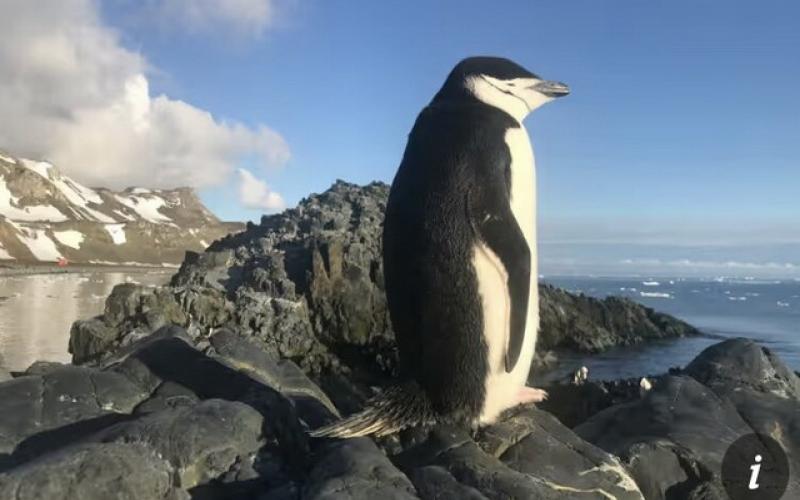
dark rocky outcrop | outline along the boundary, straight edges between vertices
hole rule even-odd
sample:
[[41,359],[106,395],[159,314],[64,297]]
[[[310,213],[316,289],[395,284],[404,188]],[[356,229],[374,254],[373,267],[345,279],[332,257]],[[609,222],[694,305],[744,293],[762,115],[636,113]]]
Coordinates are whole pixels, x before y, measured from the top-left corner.
[[626,469],[620,465],[617,459],[579,438],[550,414],[534,408],[525,408],[494,426],[486,428],[473,440],[462,430],[446,427],[435,428],[427,440],[418,446],[407,451],[396,459],[412,479],[422,498],[572,498],[576,497],[597,498],[640,499],[642,494]]
[[[85,499],[108,498],[115,482],[127,498],[327,498],[455,498],[467,491],[474,497],[564,498],[564,491],[605,491],[623,498],[640,498],[635,482],[614,457],[583,441],[551,415],[535,408],[522,409],[499,425],[485,429],[473,438],[463,431],[446,427],[420,430],[419,438],[398,447],[395,437],[378,443],[366,438],[344,441],[308,441],[306,429],[331,421],[338,412],[329,399],[293,362],[272,356],[256,341],[223,329],[213,334],[201,350],[181,328],[164,327],[153,335],[134,342],[99,366],[51,366],[36,374],[21,373],[16,379],[0,384],[0,437],[0,498],[72,498],[76,491]],[[86,470],[97,470],[96,474],[76,474]]]
[[173,486],[171,465],[146,446],[117,443],[104,444],[88,443],[43,456],[39,459],[0,475],[0,496],[14,500],[67,499],[77,498],[92,499],[126,498],[133,500],[181,500],[191,498],[187,492]]
[[649,339],[670,338],[700,334],[697,329],[673,317],[638,304],[627,298],[611,296],[604,299],[598,299],[581,294],[576,295],[549,285],[541,285],[540,290],[540,307],[541,325],[539,346],[546,348],[562,347],[587,352],[598,352],[614,346],[635,344]]
[[[660,376],[645,397],[634,396],[625,383],[615,395],[625,400],[593,414],[573,431],[543,408],[523,407],[510,411],[501,421],[474,434],[446,425],[410,430],[383,440],[309,441],[305,430],[333,420],[337,411],[329,398],[294,362],[271,355],[260,342],[223,328],[198,344],[182,328],[164,327],[151,336],[134,341],[97,366],[40,365],[0,385],[0,498],[107,498],[123,495],[127,498],[273,499],[606,498],[701,499],[725,498],[718,472],[727,447],[740,436],[760,430],[783,444],[796,471],[800,438],[796,434],[800,400],[787,389],[799,382],[777,357],[748,340],[736,339],[713,346],[696,358],[683,373]],[[748,359],[737,377],[726,376],[726,366]],[[555,399],[575,386],[552,386]],[[792,499],[800,489],[795,479],[788,493]],[[613,386],[595,388],[613,394]]]
[[[758,432],[776,440],[787,453],[793,470],[800,470],[800,435],[797,431],[800,420],[800,400],[796,391],[800,380],[775,354],[747,339],[731,339],[709,347],[689,364],[682,375],[671,375],[660,378],[644,398],[609,408],[593,416],[575,429],[581,437],[620,457],[629,468],[647,498],[688,498],[692,490],[721,491],[719,473],[725,452],[736,439],[746,434]],[[800,497],[800,481],[795,477],[790,482],[786,498]],[[726,498],[721,494],[704,498]]]
[[[641,398],[636,382],[551,386],[548,404],[511,410],[496,424],[475,433],[447,426],[413,429],[379,440],[363,438],[346,441],[309,440],[307,431],[357,409],[394,375],[396,354],[383,294],[378,240],[387,186],[377,183],[363,188],[340,182],[328,192],[310,197],[295,208],[218,242],[204,254],[190,254],[169,286],[150,290],[134,285],[118,286],[106,302],[104,315],[74,324],[69,347],[78,366],[40,363],[0,384],[0,498],[250,499],[633,498],[723,498],[718,466],[728,443],[755,430],[774,436],[789,452],[796,471],[798,380],[772,353],[746,340],[727,341],[704,352],[683,371],[654,378],[655,386]],[[543,286],[543,345],[591,350],[657,337],[694,333],[690,326],[627,301],[590,299]]]
[[[181,268],[168,286],[153,290],[128,284],[118,286],[107,300],[103,316],[74,323],[69,349],[76,364],[99,359],[123,345],[168,323],[184,326],[193,338],[202,338],[221,326],[261,341],[271,353],[294,361],[323,386],[333,373],[370,384],[395,375],[396,355],[383,286],[381,250],[381,227],[389,186],[378,182],[361,187],[339,181],[328,191],[304,199],[296,208],[263,218],[260,225],[250,224],[246,231],[218,240],[204,254],[189,252]],[[699,333],[688,324],[625,299],[611,297],[601,300],[541,285],[541,327],[537,363],[550,359],[549,350],[560,347],[592,352],[616,345],[627,345],[653,338],[676,337]],[[363,388],[353,387],[340,397],[361,399]],[[354,371],[364,377],[352,377]]]

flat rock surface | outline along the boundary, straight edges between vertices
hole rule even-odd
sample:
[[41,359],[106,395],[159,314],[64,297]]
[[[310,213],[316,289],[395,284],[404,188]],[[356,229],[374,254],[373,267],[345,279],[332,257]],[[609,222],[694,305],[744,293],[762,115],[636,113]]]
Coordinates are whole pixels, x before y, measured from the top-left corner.
[[18,500],[56,500],[124,498],[134,500],[169,500],[190,499],[188,492],[173,487],[170,466],[151,449],[142,445],[115,443],[93,443],[81,445],[58,453],[49,454],[6,473],[0,475],[0,498]]
[[357,438],[330,444],[320,451],[320,457],[308,475],[307,484],[302,494],[302,499],[317,499],[368,500],[372,499],[403,500],[418,498],[410,480],[396,468],[381,450],[369,438]]

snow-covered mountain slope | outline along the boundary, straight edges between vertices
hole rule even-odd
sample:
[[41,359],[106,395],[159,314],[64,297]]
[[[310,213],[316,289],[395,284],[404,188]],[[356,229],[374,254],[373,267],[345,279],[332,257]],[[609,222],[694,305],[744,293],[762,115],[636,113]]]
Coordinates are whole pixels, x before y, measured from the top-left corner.
[[17,158],[0,151],[0,261],[11,260],[23,263],[58,261],[62,257],[74,263],[133,264],[163,265],[180,263],[186,250],[200,251],[215,239],[244,228],[244,224],[221,222],[209,211],[190,188],[166,190],[130,188],[120,192],[102,188],[88,188],[62,174],[50,163]]

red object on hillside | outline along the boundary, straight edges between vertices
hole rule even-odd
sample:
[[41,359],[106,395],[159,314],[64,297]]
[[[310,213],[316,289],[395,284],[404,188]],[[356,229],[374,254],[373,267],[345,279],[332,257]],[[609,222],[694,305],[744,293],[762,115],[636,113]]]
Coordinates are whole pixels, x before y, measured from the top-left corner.
[[57,265],[60,267],[65,267],[69,265],[69,261],[65,258],[64,257],[60,257],[57,262]]

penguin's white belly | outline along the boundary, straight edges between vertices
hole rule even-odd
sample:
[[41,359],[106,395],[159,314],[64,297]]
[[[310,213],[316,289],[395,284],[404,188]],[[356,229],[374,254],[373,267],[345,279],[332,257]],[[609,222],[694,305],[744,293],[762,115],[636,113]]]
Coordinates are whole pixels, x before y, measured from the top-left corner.
[[488,371],[485,383],[485,399],[479,422],[483,424],[493,423],[501,412],[517,404],[520,390],[525,386],[534,352],[539,323],[538,278],[536,239],[536,203],[535,168],[532,148],[525,128],[521,126],[507,130],[505,140],[511,154],[511,209],[529,246],[531,257],[530,292],[525,333],[519,358],[512,372],[506,373],[504,359],[509,338],[511,305],[507,282],[508,274],[515,270],[507,270],[494,252],[481,242],[475,245],[473,257],[473,263],[477,278],[483,313],[484,336],[488,350]]

